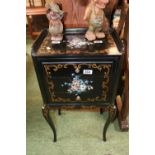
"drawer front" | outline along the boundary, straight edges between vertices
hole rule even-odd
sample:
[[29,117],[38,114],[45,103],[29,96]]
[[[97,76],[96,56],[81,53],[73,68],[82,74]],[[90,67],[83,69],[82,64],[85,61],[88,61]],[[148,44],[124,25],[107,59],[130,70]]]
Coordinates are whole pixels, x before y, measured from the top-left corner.
[[100,62],[94,63],[87,62],[83,63],[75,62],[64,63],[60,62],[42,62],[43,72],[44,76],[44,80],[46,87],[46,91],[49,91],[45,94],[49,94],[48,100],[50,100],[47,102],[54,103],[65,103],[93,103],[101,103],[108,102],[110,98],[111,92],[112,80],[112,76],[114,69],[114,65],[112,61],[103,63]]

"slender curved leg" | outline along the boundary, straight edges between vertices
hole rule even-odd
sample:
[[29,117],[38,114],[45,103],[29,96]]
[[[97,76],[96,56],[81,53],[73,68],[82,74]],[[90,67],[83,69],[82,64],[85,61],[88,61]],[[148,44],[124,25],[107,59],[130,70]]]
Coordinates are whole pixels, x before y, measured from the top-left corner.
[[59,108],[58,111],[58,115],[61,115],[61,108]]
[[111,112],[109,112],[109,115],[107,120],[104,126],[103,133],[103,141],[106,141],[106,135],[107,129],[111,121],[110,122],[111,118]]
[[108,107],[109,114],[106,122],[104,126],[103,133],[103,141],[106,141],[106,133],[108,128],[110,124],[114,119],[116,114],[116,106],[114,105]]
[[49,106],[45,105],[42,107],[42,113],[45,119],[48,123],[52,130],[54,135],[54,142],[58,141],[57,140],[56,130],[54,124],[50,115],[49,112],[50,111]]
[[114,105],[113,109],[114,107],[112,117],[111,119],[111,122],[114,122],[116,120],[117,114],[118,111],[116,106]]

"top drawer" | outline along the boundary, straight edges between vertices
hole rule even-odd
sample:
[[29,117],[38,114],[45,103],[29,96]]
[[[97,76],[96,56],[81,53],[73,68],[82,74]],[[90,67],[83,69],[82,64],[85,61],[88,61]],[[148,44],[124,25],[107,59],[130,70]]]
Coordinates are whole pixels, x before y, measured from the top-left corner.
[[92,102],[97,103],[95,102],[100,102],[104,103],[109,101],[112,83],[112,77],[114,65],[113,62],[105,62],[89,63],[91,62],[79,63],[72,62],[68,63],[63,63],[61,62],[57,63],[47,62],[49,63],[44,62],[42,63],[44,80],[46,86],[46,90],[48,90],[49,97],[49,101],[47,102],[56,103],[65,103],[67,102],[72,103],[81,102],[85,103]]

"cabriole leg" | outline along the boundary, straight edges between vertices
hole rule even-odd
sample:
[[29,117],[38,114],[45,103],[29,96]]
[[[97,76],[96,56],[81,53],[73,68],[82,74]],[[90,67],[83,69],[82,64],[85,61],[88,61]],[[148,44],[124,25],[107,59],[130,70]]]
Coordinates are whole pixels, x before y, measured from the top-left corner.
[[112,105],[108,107],[108,114],[109,112],[107,120],[104,126],[103,133],[103,141],[106,141],[106,133],[108,128],[110,124],[114,119],[116,114],[116,106],[114,105]]
[[52,130],[54,135],[54,142],[58,141],[57,140],[56,130],[53,122],[51,117],[49,113],[50,109],[48,105],[44,105],[42,108],[42,113],[45,119],[48,123]]

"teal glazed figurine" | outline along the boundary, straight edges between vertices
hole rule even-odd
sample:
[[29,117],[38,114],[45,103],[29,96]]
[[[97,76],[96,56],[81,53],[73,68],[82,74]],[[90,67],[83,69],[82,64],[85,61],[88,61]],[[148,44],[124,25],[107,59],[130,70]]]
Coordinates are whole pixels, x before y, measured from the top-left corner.
[[63,38],[63,25],[61,21],[62,17],[63,19],[64,12],[61,10],[60,9],[57,3],[54,2],[54,0],[50,1],[52,2],[47,2],[46,5],[45,5],[48,10],[47,13],[47,17],[49,21],[49,32],[51,35],[51,40],[54,41],[61,41]]
[[109,2],[109,0],[91,0],[91,1],[88,5],[85,11],[84,20],[86,20],[87,21],[89,25],[88,30],[85,35],[85,39],[86,38],[90,41],[92,41],[98,38],[99,39],[104,38],[105,36],[104,30],[102,29],[104,29],[103,25],[106,20],[106,18],[103,10]]

